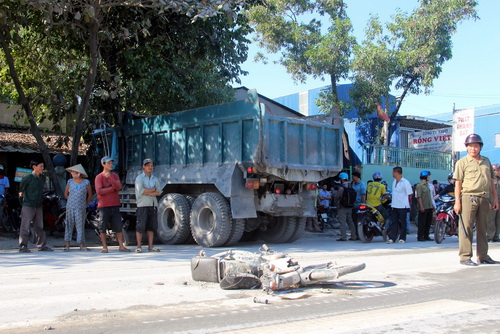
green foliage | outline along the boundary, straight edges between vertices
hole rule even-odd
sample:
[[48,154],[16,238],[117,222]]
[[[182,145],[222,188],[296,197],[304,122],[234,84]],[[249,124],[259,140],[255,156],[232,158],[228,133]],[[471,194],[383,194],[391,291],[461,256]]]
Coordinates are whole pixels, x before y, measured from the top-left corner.
[[[335,85],[339,80],[348,76],[352,49],[356,42],[352,34],[352,25],[345,12],[346,6],[343,0],[321,0],[315,1],[309,0],[268,0],[265,5],[255,6],[249,10],[248,15],[252,24],[255,28],[257,35],[256,39],[261,47],[272,53],[280,53],[279,64],[284,65],[295,81],[304,82],[310,74],[313,78],[328,79],[332,84],[332,89],[330,93],[325,93],[320,100],[320,108],[327,112],[338,111],[346,108],[339,103]],[[312,19],[307,22],[306,16],[311,13],[326,17],[329,25],[324,33],[321,20]],[[259,59],[264,59],[260,55]]]
[[[101,44],[102,64],[96,91],[99,98],[100,109],[106,109],[105,104],[116,102],[124,109],[142,113],[163,113],[225,102],[233,98],[233,90],[228,84],[232,81],[239,81],[238,77],[244,73],[239,66],[247,57],[248,41],[245,36],[250,31],[245,17],[240,15],[230,21],[225,17],[219,16],[193,22],[188,16],[171,13],[159,17],[153,10],[134,8],[126,12],[122,10],[109,13],[108,19],[112,20],[113,31],[108,32],[113,36],[120,36],[116,38],[104,39]],[[142,21],[136,21],[139,16]],[[117,101],[106,101],[110,99]]]
[[452,36],[456,31],[458,24],[465,20],[477,18],[476,9],[477,2],[470,0],[421,0],[419,8],[409,15],[399,12],[394,16],[392,21],[384,27],[375,16],[371,19],[366,30],[366,40],[355,49],[355,58],[352,68],[354,75],[354,88],[350,94],[361,113],[371,113],[376,110],[376,104],[380,101],[380,97],[387,99],[392,88],[403,91],[402,95],[393,102],[396,104],[390,120],[394,119],[407,93],[414,94],[427,93],[432,88],[434,80],[441,74],[443,63],[452,58]]

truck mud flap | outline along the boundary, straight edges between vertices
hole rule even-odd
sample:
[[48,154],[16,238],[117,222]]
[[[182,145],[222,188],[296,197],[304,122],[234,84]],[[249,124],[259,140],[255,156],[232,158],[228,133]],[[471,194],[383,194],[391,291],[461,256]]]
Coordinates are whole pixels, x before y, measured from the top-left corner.
[[212,257],[196,256],[191,259],[191,271],[193,280],[197,281],[201,281],[219,283],[220,281],[220,271],[219,260]]

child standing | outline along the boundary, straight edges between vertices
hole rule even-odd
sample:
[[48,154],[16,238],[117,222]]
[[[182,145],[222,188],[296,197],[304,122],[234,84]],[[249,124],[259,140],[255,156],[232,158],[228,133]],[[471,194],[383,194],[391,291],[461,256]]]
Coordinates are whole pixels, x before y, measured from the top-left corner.
[[86,206],[91,201],[92,191],[89,180],[86,179],[88,176],[82,165],[79,164],[68,168],[66,170],[71,173],[72,178],[67,181],[67,183],[64,194],[67,199],[65,229],[65,246],[64,251],[69,251],[73,230],[76,225],[77,235],[77,241],[79,244],[81,250],[91,251],[84,246],[85,238],[84,228],[86,213]]

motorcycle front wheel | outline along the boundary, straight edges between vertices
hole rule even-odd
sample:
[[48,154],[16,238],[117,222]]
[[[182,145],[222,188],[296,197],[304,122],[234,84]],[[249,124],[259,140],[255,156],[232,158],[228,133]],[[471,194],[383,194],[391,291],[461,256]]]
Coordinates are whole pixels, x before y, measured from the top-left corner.
[[440,244],[445,239],[446,221],[443,219],[438,219],[440,220],[436,220],[434,228],[434,239],[437,244]]

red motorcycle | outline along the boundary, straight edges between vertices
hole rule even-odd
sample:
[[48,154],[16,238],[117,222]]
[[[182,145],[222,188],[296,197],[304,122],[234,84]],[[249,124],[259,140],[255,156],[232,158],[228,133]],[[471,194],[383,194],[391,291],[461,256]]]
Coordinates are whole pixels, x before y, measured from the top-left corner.
[[458,236],[458,217],[454,211],[455,197],[448,195],[444,195],[439,197],[436,206],[436,210],[437,216],[434,228],[434,239],[436,243],[440,244],[444,240],[446,236]]

